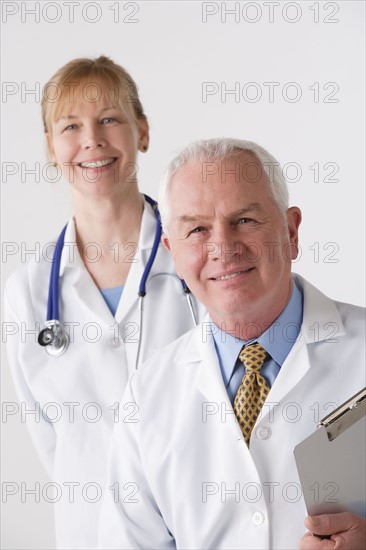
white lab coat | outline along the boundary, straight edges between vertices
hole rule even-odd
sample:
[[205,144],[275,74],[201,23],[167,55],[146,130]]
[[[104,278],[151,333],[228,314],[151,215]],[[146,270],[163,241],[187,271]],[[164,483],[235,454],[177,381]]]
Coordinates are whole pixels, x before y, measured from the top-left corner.
[[[146,203],[143,215],[139,247],[114,318],[99,291],[84,266],[75,246],[75,229],[73,220],[68,223],[60,270],[60,319],[70,327],[71,343],[65,354],[59,357],[50,357],[37,342],[37,336],[45,321],[49,279],[51,264],[47,261],[29,263],[11,276],[7,283],[5,297],[5,317],[9,363],[21,404],[21,410],[33,410],[39,405],[38,413],[25,415],[26,423],[41,458],[52,480],[57,481],[56,493],[60,498],[56,505],[56,538],[58,548],[95,548],[97,544],[98,519],[106,478],[108,449],[114,422],[134,416],[134,407],[117,410],[129,376],[135,367],[138,340],[140,336],[138,310],[138,286],[152,247],[156,225],[155,218],[150,205]],[[193,326],[190,310],[169,254],[160,243],[158,252],[147,283],[147,294],[144,300],[144,327],[140,360],[146,359],[156,349],[171,342]],[[203,316],[203,308],[192,300],[200,321]],[[90,248],[90,256],[96,249]]]
[[[136,423],[115,424],[110,463],[109,484],[118,483],[120,491],[119,503],[114,502],[115,492],[107,489],[101,517],[100,548],[179,549],[296,549],[305,530],[303,522],[306,512],[292,451],[298,443],[316,429],[317,421],[365,386],[364,326],[364,311],[357,307],[334,302],[299,277],[304,294],[304,316],[300,336],[283,365],[271,390],[252,434],[250,450],[246,446],[226,392],[209,328],[203,323],[153,357],[132,377],[124,396],[123,402],[135,402],[139,409]],[[330,479],[331,486],[319,487],[319,498],[337,498],[333,493],[336,480]]]

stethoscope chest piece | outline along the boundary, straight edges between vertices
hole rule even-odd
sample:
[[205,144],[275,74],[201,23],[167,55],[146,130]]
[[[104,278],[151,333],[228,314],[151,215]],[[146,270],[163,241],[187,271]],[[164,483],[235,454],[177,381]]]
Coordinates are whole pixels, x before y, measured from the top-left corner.
[[52,356],[60,356],[65,352],[69,345],[69,337],[67,333],[63,331],[58,320],[50,320],[45,323],[43,330],[39,334],[38,338],[38,342],[43,348],[44,346],[47,353]]

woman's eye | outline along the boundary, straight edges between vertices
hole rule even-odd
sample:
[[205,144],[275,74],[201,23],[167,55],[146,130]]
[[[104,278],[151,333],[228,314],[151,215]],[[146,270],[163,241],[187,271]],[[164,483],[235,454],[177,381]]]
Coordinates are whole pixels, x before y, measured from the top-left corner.
[[107,124],[115,121],[115,119],[111,117],[106,117],[102,119],[102,124]]
[[68,131],[76,129],[76,124],[71,124],[67,126],[64,129],[64,131]]

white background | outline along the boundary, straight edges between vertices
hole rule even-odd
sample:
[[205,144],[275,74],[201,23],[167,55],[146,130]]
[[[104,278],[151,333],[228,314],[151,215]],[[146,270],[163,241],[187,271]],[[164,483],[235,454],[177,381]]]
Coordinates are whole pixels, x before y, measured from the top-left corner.
[[[291,204],[300,206],[304,214],[300,233],[301,257],[293,268],[331,297],[364,306],[365,246],[364,205],[364,1],[299,2],[154,2],[74,2],[74,21],[65,2],[2,2],[2,29],[3,33],[2,76],[3,83],[2,108],[3,121],[2,148],[2,282],[26,257],[23,252],[54,240],[71,212],[66,183],[45,181],[42,172],[46,159],[40,111],[41,88],[60,66],[75,57],[107,55],[128,69],[139,86],[141,99],[150,122],[151,144],[148,153],[140,158],[140,189],[156,197],[159,179],[165,167],[174,154],[193,139],[228,136],[254,140],[268,149],[288,171]],[[52,505],[43,499],[38,503],[29,495],[22,504],[20,491],[2,504],[2,549],[54,548]],[[28,489],[39,481],[41,488],[48,480],[36,455],[24,424],[15,416],[2,423],[2,482],[26,483]],[[2,348],[5,367],[2,373],[2,401],[17,401]],[[39,183],[27,170],[35,170],[39,162]],[[204,98],[206,82],[215,93]],[[319,167],[319,182],[315,176],[315,162]],[[270,82],[274,83],[274,96],[270,97]],[[225,8],[236,10],[236,14],[225,13]],[[236,88],[239,94],[224,94]]]

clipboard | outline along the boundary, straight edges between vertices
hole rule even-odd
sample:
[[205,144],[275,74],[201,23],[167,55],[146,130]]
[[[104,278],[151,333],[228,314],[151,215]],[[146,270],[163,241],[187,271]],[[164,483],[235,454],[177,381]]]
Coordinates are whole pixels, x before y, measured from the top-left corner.
[[320,421],[316,431],[295,447],[294,454],[308,515],[313,515],[343,512],[347,511],[361,516],[366,517],[366,443],[365,439],[366,429],[366,387]]

